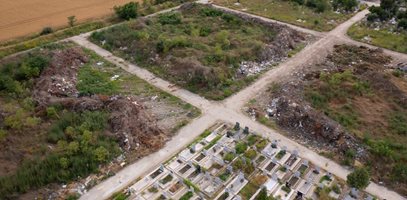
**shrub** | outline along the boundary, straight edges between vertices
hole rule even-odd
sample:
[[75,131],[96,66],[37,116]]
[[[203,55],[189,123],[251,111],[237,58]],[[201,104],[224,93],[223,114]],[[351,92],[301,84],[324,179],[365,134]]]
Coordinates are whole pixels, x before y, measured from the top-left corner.
[[215,17],[222,16],[223,14],[223,12],[219,10],[213,8],[209,8],[205,7],[201,9],[200,13],[205,16],[211,17]]
[[314,8],[316,12],[324,12],[327,8],[328,10],[329,5],[327,1],[328,0],[309,0],[306,2],[306,6],[312,8]]
[[394,166],[394,167],[391,174],[393,180],[398,181],[403,183],[407,183],[407,165],[402,163],[399,163]]
[[40,33],[40,35],[45,35],[49,34],[53,32],[53,29],[50,27],[47,27],[43,28],[43,29]]
[[358,5],[358,1],[356,0],[334,0],[333,3],[332,3],[335,10],[338,9],[342,9],[346,11],[353,11]]
[[181,14],[177,12],[172,12],[168,13],[160,14],[158,18],[158,22],[162,24],[163,25],[171,24],[172,25],[180,24],[181,22]]
[[291,0],[294,2],[300,5],[304,5],[305,1],[306,0]]
[[68,19],[68,25],[71,27],[73,27],[75,24],[77,20],[75,16],[70,16],[66,18]]
[[241,154],[245,152],[247,148],[247,144],[243,142],[240,142],[236,144],[235,149],[237,154]]
[[398,25],[398,27],[402,29],[407,30],[407,18],[402,18],[404,19],[399,20]]
[[127,20],[134,19],[138,17],[138,10],[139,4],[136,2],[130,2],[121,6],[114,6],[114,10],[117,16],[122,19]]
[[389,127],[392,131],[393,132],[400,135],[407,135],[407,115],[404,113],[400,112],[396,112],[391,115],[388,122],[389,122]]
[[358,189],[362,189],[366,188],[369,184],[370,176],[368,171],[364,168],[357,168],[351,173],[347,176],[347,182],[350,186],[355,188]]

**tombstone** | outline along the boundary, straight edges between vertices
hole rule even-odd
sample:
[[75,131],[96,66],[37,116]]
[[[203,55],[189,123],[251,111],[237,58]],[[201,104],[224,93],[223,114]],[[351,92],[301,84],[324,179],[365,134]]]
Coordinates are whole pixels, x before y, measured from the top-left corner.
[[229,164],[226,168],[229,172],[231,175],[233,172],[233,167],[230,165]]
[[226,136],[229,138],[234,136],[234,133],[231,131],[227,131]]
[[284,164],[284,168],[289,169],[291,169],[289,168],[291,167],[286,164]]
[[327,174],[327,177],[332,180],[332,175],[329,171]]
[[169,199],[169,194],[168,196],[167,191],[163,191],[162,194],[166,199]]
[[276,143],[272,143],[271,146],[274,150],[275,149],[277,148],[277,144]]
[[318,167],[314,167],[316,168],[312,171],[316,174],[319,174],[320,172],[320,168]]
[[359,196],[359,190],[358,190],[355,188],[351,188],[350,195],[353,197],[358,198]]
[[206,149],[205,148],[202,152],[203,155],[206,156],[208,155],[208,153]]
[[257,147],[255,145],[251,148],[256,151],[257,151]]
[[295,177],[299,178],[301,174],[299,171],[296,171],[294,174]]
[[164,171],[164,167],[163,164],[161,164],[159,169],[160,169],[162,173]]
[[158,182],[154,182],[153,187],[157,189],[159,188]]
[[304,160],[303,163],[304,165],[308,167],[309,165],[309,161],[308,160]]
[[246,126],[243,131],[243,134],[247,134],[245,135],[249,134],[249,128]]
[[244,174],[240,171],[238,174],[238,179],[244,179]]
[[192,167],[193,167],[193,165],[192,161],[188,161],[187,164]]
[[277,174],[273,174],[271,178],[273,179],[271,180],[277,181],[278,179],[278,178]]
[[210,180],[211,178],[211,176],[209,172],[205,172],[205,178],[206,180]]
[[239,129],[240,131],[240,123],[238,122],[236,122],[234,128],[234,130],[238,131]]
[[194,187],[190,186],[189,188],[189,192],[190,190],[193,194],[195,189],[194,188]]
[[275,157],[273,157],[272,161],[274,164],[278,164],[276,163],[278,162]]
[[179,183],[184,184],[184,179],[180,177],[178,179]]
[[299,151],[295,150],[294,149],[293,154],[296,158],[298,156],[298,152]]
[[191,146],[190,151],[191,153],[195,153],[196,151],[196,145],[195,144]]
[[236,195],[234,199],[235,200],[242,200],[242,198],[238,195]]

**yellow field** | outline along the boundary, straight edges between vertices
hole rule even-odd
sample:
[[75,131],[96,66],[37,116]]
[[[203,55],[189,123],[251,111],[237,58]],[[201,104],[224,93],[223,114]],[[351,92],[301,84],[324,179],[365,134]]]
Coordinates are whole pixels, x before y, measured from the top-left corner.
[[70,16],[75,15],[79,22],[94,18],[98,18],[113,13],[113,6],[122,4],[135,0],[11,0],[0,0],[0,41],[4,41],[34,33],[40,32],[44,27],[49,26],[54,28],[65,26],[67,26],[67,17]]

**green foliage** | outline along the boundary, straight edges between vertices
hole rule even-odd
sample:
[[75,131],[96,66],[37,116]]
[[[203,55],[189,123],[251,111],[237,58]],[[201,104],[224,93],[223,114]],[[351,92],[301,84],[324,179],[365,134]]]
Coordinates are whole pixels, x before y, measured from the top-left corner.
[[333,7],[335,10],[340,9],[342,9],[346,11],[351,11],[355,10],[355,9],[358,5],[358,1],[356,0],[334,0],[333,3]]
[[248,146],[247,145],[245,142],[240,142],[236,144],[235,149],[237,154],[241,154],[245,152]]
[[396,112],[391,115],[388,121],[389,125],[389,127],[393,133],[395,133],[401,135],[407,135],[407,114],[404,112]]
[[255,150],[251,149],[250,149],[246,151],[244,155],[246,157],[250,159],[254,159],[257,155],[257,152]]
[[120,6],[115,6],[114,9],[115,12],[118,17],[122,19],[127,20],[134,19],[138,17],[138,9],[139,5],[138,2],[129,2],[124,5]]
[[40,33],[40,35],[47,35],[53,32],[53,29],[50,27],[47,27],[43,28],[43,29]]
[[327,0],[307,0],[306,2],[306,6],[311,8],[315,9],[316,12],[323,12],[329,8],[329,4]]
[[235,157],[236,156],[232,153],[229,153],[225,154],[225,155],[223,159],[226,161],[231,162]]
[[366,188],[369,184],[370,178],[369,172],[364,168],[357,168],[351,173],[347,176],[347,182],[350,186],[358,189],[362,189]]
[[162,24],[163,25],[175,25],[180,24],[182,20],[181,21],[182,15],[180,13],[176,12],[168,12],[170,13],[166,13],[160,14],[158,18],[158,22]]
[[78,76],[79,81],[77,85],[77,88],[82,95],[103,94],[109,95],[113,94],[118,91],[118,85],[116,81],[112,80],[110,80],[110,74],[101,71],[93,68],[89,66],[85,66],[80,68]]
[[407,183],[407,165],[404,163],[399,163],[395,165],[391,173],[392,180],[397,181],[403,183]]
[[194,192],[189,191],[188,192],[184,194],[184,195],[180,197],[180,200],[188,200],[192,198],[194,194],[192,193]]
[[73,27],[75,25],[76,21],[77,21],[76,16],[71,16],[67,17],[68,21],[68,25],[71,27]]
[[7,132],[5,130],[1,129],[0,130],[0,141],[2,141],[6,138],[7,134]]
[[201,14],[208,17],[218,17],[223,15],[223,12],[217,9],[206,7],[204,9],[203,7],[200,11]]
[[58,112],[57,112],[56,108],[51,106],[52,107],[47,107],[46,109],[47,117],[50,117],[48,118],[54,119],[59,118]]

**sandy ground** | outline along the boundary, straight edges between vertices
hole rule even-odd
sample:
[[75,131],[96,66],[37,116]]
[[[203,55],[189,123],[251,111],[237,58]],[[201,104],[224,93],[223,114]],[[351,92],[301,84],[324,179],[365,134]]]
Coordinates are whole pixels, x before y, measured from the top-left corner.
[[70,16],[75,15],[78,21],[83,21],[104,16],[113,13],[113,6],[120,5],[133,0],[0,0],[0,41],[4,41],[34,33],[39,32],[45,27],[48,26],[55,28],[56,27],[67,26],[67,17]]

